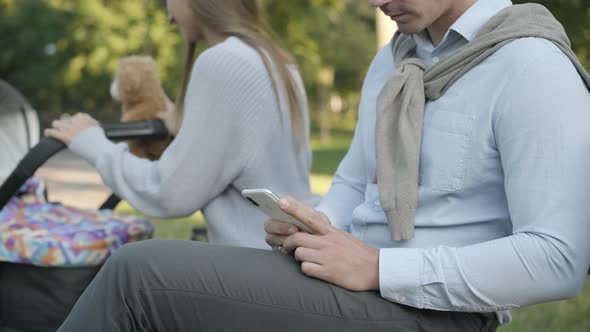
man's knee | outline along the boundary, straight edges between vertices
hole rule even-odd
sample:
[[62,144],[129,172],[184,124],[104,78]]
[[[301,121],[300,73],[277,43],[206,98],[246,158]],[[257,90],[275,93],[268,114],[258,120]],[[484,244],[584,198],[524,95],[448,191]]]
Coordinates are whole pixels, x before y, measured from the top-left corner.
[[204,253],[200,255],[200,249],[207,245],[191,241],[182,241],[166,239],[155,239],[153,240],[147,240],[126,244],[114,253],[107,261],[103,269],[109,270],[109,273],[124,274],[129,277],[138,276],[147,276],[155,274],[159,274],[164,270],[177,268],[190,259],[190,263],[194,263],[199,260],[200,256],[206,256]]
[[136,242],[126,244],[120,248],[108,259],[103,268],[106,273],[132,278],[137,275],[146,274],[149,270],[158,265],[157,261],[162,254],[162,248],[166,246],[172,240],[155,239],[157,240],[147,240]]
[[142,241],[129,243],[124,245],[120,248],[108,259],[107,264],[112,265],[120,266],[124,266],[128,265],[132,263],[140,263],[148,257],[150,256],[150,254],[156,251],[156,249],[163,240],[146,240]]

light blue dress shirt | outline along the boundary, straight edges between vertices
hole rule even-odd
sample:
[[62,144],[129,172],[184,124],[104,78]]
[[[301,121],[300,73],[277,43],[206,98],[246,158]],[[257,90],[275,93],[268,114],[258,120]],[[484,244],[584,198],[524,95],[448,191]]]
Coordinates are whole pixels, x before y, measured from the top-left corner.
[[[375,129],[377,96],[395,68],[389,44],[379,52],[370,67],[362,91],[357,128],[350,149],[338,169],[331,188],[318,208],[328,215],[332,223],[370,244],[380,248],[379,266],[380,292],[385,299],[414,307],[441,310],[478,312],[497,312],[501,324],[511,320],[507,309],[575,296],[583,286],[590,261],[590,168],[590,93],[569,59],[551,42],[536,38],[523,38],[508,44],[461,78],[440,99],[426,103],[419,173],[419,193],[415,238],[409,241],[391,241],[385,214],[380,206],[375,176]],[[431,66],[473,39],[479,29],[493,16],[512,2],[505,0],[479,0],[452,26],[438,47],[434,47],[426,33],[413,34],[418,46],[416,55]]]

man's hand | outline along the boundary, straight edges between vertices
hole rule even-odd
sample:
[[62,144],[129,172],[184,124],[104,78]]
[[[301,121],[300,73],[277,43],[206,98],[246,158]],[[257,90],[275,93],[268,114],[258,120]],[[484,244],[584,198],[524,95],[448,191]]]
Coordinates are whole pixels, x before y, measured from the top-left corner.
[[[291,235],[301,231],[298,227],[292,224],[283,221],[271,219],[266,221],[265,225],[266,239],[265,237],[266,243],[270,245],[273,250],[279,251],[286,254],[292,254],[292,252],[287,252],[283,247],[283,242]],[[328,217],[320,211],[314,211],[319,214],[322,219],[326,224],[330,224]]]
[[52,123],[52,128],[46,129],[44,132],[45,136],[51,137],[61,141],[67,145],[71,144],[81,131],[92,126],[99,126],[99,123],[89,115],[85,113],[78,113],[73,116],[64,115],[58,120],[54,120]]
[[[281,209],[302,222],[310,228],[314,234],[298,232],[287,237],[282,243],[283,251],[293,253],[296,259],[301,262],[301,267],[304,274],[329,282],[352,291],[360,291],[377,290],[379,286],[379,250],[368,245],[348,233],[338,229],[330,224],[324,214],[309,207],[291,198],[284,198],[279,201]],[[284,226],[274,226],[278,228],[282,227],[281,231],[289,230]]]
[[286,239],[291,235],[296,233],[300,231],[299,228],[289,223],[277,220],[270,219],[266,221],[265,226],[266,237],[265,238],[266,242],[272,249],[276,251],[280,251],[286,253],[283,248],[283,244]]

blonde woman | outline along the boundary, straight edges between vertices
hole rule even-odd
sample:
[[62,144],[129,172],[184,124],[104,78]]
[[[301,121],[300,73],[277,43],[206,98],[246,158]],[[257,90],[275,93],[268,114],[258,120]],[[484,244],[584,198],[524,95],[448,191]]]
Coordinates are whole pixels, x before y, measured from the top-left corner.
[[[265,187],[280,195],[292,195],[312,204],[316,204],[316,197],[311,194],[308,177],[312,158],[309,140],[309,124],[305,93],[301,79],[291,56],[273,41],[256,0],[215,1],[211,0],[168,0],[167,4],[171,23],[176,24],[189,45],[183,87],[179,102],[184,111],[184,118],[175,139],[157,162],[139,159],[128,152],[124,145],[116,145],[107,140],[97,122],[86,114],[78,114],[70,118],[56,120],[46,134],[67,143],[70,149],[95,166],[108,186],[138,210],[151,217],[179,217],[189,215],[201,209],[208,223],[208,237],[210,243],[259,248],[269,248],[264,239],[264,226],[265,216],[240,195],[241,189]],[[200,55],[192,66],[195,42],[205,40],[209,47]],[[171,130],[176,131],[172,120],[167,122]]]

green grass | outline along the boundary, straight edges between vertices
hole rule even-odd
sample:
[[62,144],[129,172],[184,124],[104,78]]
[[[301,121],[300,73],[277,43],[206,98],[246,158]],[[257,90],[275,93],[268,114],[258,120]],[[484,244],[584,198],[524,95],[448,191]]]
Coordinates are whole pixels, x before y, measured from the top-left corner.
[[[554,302],[513,310],[513,323],[498,330],[503,332],[564,331],[572,332],[583,331],[590,331],[590,277],[586,282],[583,292],[576,298],[571,300]],[[314,149],[314,160],[312,168],[311,181],[312,190],[317,193],[326,193],[329,188],[332,177],[340,161],[344,156],[350,143],[350,135],[336,136],[329,144],[322,144],[317,140],[312,140],[312,145]],[[151,219],[155,226],[155,238],[190,239],[192,226],[201,226],[205,224],[203,215],[199,212],[188,218],[163,220]],[[138,214],[133,208],[124,202],[116,209],[120,212]]]
[[349,147],[351,139],[351,134],[347,135],[343,135],[334,136],[329,143],[322,143],[316,138],[312,139],[311,143],[314,152],[313,155],[312,172],[311,170],[312,175],[322,175],[327,176],[331,179],[336,170],[338,165],[345,155]]
[[[194,226],[204,226],[205,222],[204,218],[200,211],[189,217],[176,219],[157,219],[149,218],[154,225],[155,229],[154,238],[166,238],[188,240],[191,236],[191,231]],[[116,212],[128,214],[141,215],[126,202],[124,201],[117,206]]]
[[553,302],[522,308],[512,311],[513,317],[513,322],[507,326],[499,329],[500,332],[523,332],[552,331],[583,332],[590,331],[590,278],[587,278],[583,292],[575,299]]

